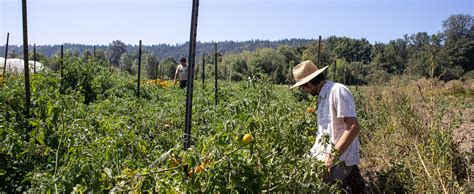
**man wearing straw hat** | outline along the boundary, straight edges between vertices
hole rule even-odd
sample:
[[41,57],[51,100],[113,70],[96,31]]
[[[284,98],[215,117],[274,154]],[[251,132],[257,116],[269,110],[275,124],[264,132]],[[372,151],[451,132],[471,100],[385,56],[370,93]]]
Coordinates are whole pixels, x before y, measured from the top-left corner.
[[[343,190],[350,186],[352,193],[360,193],[364,192],[365,184],[358,167],[359,161],[359,141],[358,136],[360,128],[356,115],[355,103],[352,95],[348,88],[342,84],[333,82],[326,79],[324,72],[328,66],[318,69],[316,65],[310,61],[304,61],[293,68],[293,73],[296,83],[290,89],[298,87],[305,92],[314,96],[318,95],[317,124],[318,128],[314,145],[311,149],[311,155],[324,163],[328,168],[329,175],[324,177],[325,182],[332,183],[338,180],[342,181],[343,185]],[[327,141],[329,137],[329,143],[322,143]]]

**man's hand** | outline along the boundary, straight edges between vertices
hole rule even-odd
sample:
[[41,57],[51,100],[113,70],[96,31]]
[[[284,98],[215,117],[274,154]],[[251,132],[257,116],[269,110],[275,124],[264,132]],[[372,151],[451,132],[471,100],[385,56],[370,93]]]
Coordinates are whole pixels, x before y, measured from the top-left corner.
[[331,169],[333,165],[334,161],[334,159],[332,155],[333,154],[328,154],[326,157],[324,164],[328,167],[328,172],[331,173]]
[[328,154],[325,160],[325,165],[328,167],[332,167],[333,165],[334,160],[332,156],[331,155],[330,153],[329,156]]

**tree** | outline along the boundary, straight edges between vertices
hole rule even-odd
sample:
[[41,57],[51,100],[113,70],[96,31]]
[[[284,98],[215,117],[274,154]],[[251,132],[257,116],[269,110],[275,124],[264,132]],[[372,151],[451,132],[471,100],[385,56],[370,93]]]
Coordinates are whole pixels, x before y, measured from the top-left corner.
[[82,55],[83,59],[87,60],[88,59],[92,58],[92,54],[90,50],[89,51],[88,49],[84,51]]
[[295,48],[292,48],[287,45],[282,45],[278,47],[277,50],[279,54],[285,57],[285,60],[286,64],[289,64],[290,61],[300,61],[301,56],[299,56]]
[[446,36],[447,40],[447,44],[455,43],[456,42],[463,39],[472,39],[474,35],[474,25],[473,27],[474,21],[473,23],[474,18],[470,15],[460,14],[456,14],[458,15],[451,15],[447,20],[443,21],[443,25],[444,35]]
[[248,69],[247,64],[245,60],[242,56],[241,54],[228,54],[223,56],[222,61],[222,62],[227,64],[229,69],[230,73],[231,80],[236,81],[241,81],[244,77],[248,75]]
[[137,70],[138,64],[137,66],[138,61],[136,55],[128,53],[124,53],[126,54],[121,55],[120,62],[120,66],[121,70],[125,70],[129,73],[133,75],[134,75],[138,72]]
[[122,42],[120,40],[116,40],[109,44],[108,55],[111,65],[118,67],[120,65],[120,61],[122,54],[124,54],[126,51],[126,45]]
[[366,64],[371,62],[371,52],[372,46],[367,40],[363,38],[359,40],[360,39],[353,39],[346,37],[340,37],[332,36],[327,39],[327,51],[328,55],[332,55],[333,57],[342,58],[349,62],[362,62]]
[[[252,75],[256,75],[260,73],[263,73],[273,77],[274,75],[274,71],[276,70],[278,66],[284,64],[285,58],[284,56],[283,56],[274,49],[268,48],[262,48],[264,49],[259,49],[251,54],[249,58],[247,63],[249,66],[250,72]],[[281,73],[284,71],[280,71]],[[283,76],[285,75],[284,73]]]
[[431,38],[432,42],[427,52],[428,52],[429,74],[430,77],[439,77],[443,75],[448,69],[446,68],[448,63],[447,54],[444,50],[442,46],[442,34],[435,34],[431,36]]
[[283,45],[277,48],[277,50],[280,55],[284,56],[284,64],[282,64],[282,66],[278,68],[278,71],[275,76],[276,78],[276,82],[281,84],[282,83],[293,83],[293,77],[292,70],[296,62],[297,62],[301,61],[301,57],[297,51],[297,49],[289,47],[288,45]]
[[410,45],[416,48],[420,49],[427,45],[429,45],[431,41],[431,39],[427,32],[419,32],[416,34],[412,35],[408,38],[409,42]]
[[309,44],[308,44],[301,57],[301,60],[309,60],[316,64],[318,67],[319,68],[323,67],[329,64],[330,56],[330,54],[327,48],[326,47],[326,43],[322,42],[321,43],[321,50],[319,53],[319,61],[321,64],[322,65],[318,65],[318,55],[319,45],[317,41],[313,42],[315,43]]
[[465,71],[469,71],[474,70],[474,21],[473,23],[474,18],[470,15],[459,14],[450,16],[447,20],[443,21],[443,32],[445,39],[446,44],[445,49],[449,57],[449,66],[452,68],[459,66]]
[[402,74],[405,69],[407,54],[407,40],[405,39],[396,39],[398,40],[393,40],[388,43],[385,47],[384,52],[384,56],[383,54],[385,61],[381,65],[387,72],[393,74],[391,73]]
[[370,57],[372,45],[365,39],[363,38],[359,40],[354,40],[354,47],[355,51],[353,51],[354,55],[353,61],[362,62],[366,64],[371,62],[371,58]]
[[103,49],[97,49],[95,54],[95,58],[99,60],[106,61],[108,61],[106,57],[106,55]]
[[15,58],[19,57],[19,55],[13,48],[9,54],[9,57],[6,58]]
[[163,67],[163,72],[165,77],[166,76],[170,79],[174,79],[174,77],[177,65],[178,64],[174,57],[168,57],[161,63]]
[[428,33],[424,32],[419,32],[419,33],[412,35],[408,38],[407,53],[408,57],[407,55],[406,74],[414,76],[429,76],[430,62],[429,64],[430,53],[429,53],[431,46],[432,42],[431,37]]
[[342,58],[346,60],[347,61],[351,61],[353,60],[353,56],[352,52],[356,49],[352,48],[353,44],[353,40],[347,37],[340,37],[332,36],[327,39],[327,40],[329,47],[335,54],[338,58]]
[[[49,61],[46,55],[43,54],[37,51],[36,53],[36,61],[41,63],[46,66],[49,66]],[[34,54],[32,50],[30,50],[29,55],[28,57],[30,61],[31,61],[35,60],[34,58]],[[3,61],[0,61],[0,65],[1,63],[3,68]]]
[[144,64],[146,67],[148,75],[149,78],[153,79],[157,79],[158,75],[158,69],[159,63],[157,57],[153,54],[145,53],[143,58],[145,63]]

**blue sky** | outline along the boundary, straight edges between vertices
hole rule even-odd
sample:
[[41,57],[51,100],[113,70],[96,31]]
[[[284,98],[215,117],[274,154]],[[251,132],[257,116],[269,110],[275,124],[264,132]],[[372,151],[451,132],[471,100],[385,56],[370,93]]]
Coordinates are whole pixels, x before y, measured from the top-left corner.
[[[437,33],[442,30],[442,21],[447,19],[451,14],[467,14],[474,15],[474,0],[200,0],[197,39],[201,41],[221,41],[228,40],[241,41],[254,39],[275,40],[287,38],[316,38],[320,35],[327,37],[332,35],[368,39],[371,43],[388,41],[419,32]],[[136,44],[141,39],[145,45],[165,43],[171,44],[182,43],[189,40],[192,0],[28,0],[28,25],[29,43],[44,44],[78,43],[87,44],[106,44],[119,39],[127,44]],[[10,32],[10,44],[22,44],[21,0],[0,0],[0,44],[5,44],[7,32]]]

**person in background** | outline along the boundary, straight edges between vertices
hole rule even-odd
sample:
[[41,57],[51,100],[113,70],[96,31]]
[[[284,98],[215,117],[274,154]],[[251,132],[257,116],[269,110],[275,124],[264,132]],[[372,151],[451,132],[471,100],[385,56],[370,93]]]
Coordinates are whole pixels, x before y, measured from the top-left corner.
[[322,179],[327,183],[333,183],[338,180],[342,181],[342,188],[348,190],[352,193],[365,193],[365,182],[362,177],[358,168],[359,160],[359,150],[360,148],[358,136],[360,128],[356,115],[356,109],[354,99],[351,92],[345,85],[327,80],[324,72],[328,66],[318,69],[316,65],[310,61],[305,61],[294,67],[293,72],[294,78],[296,82],[290,89],[298,87],[303,91],[314,96],[318,95],[317,122],[317,129],[316,140],[310,151],[312,156],[324,163],[328,169],[328,175]]
[[187,84],[188,64],[186,63],[186,59],[183,57],[181,57],[179,61],[181,63],[177,66],[174,78],[174,84],[175,86],[177,82],[177,78],[179,78],[179,85],[181,89],[185,88]]

